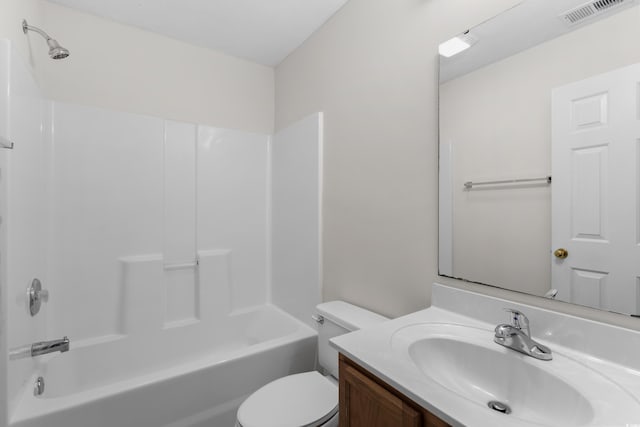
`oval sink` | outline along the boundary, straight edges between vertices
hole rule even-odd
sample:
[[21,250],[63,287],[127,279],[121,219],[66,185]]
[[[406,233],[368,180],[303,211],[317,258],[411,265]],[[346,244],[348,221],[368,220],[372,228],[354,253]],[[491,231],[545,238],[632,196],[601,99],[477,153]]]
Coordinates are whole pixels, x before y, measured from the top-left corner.
[[584,396],[571,386],[540,368],[529,363],[523,363],[520,357],[462,341],[446,338],[430,338],[414,342],[409,349],[409,354],[421,371],[446,388],[475,402],[486,403],[496,401],[507,404],[511,409],[511,416],[539,423],[550,423],[567,427],[587,424],[593,417],[593,409]]
[[[517,419],[526,425],[561,426],[610,425],[602,422],[614,422],[621,418],[614,408],[623,408],[623,412],[640,410],[640,404],[620,387],[603,375],[579,362],[554,351],[554,359],[550,361],[541,361],[493,343],[493,331],[462,325],[433,323],[407,326],[395,332],[392,338],[392,347],[403,352],[424,375],[425,379],[435,383],[457,396],[472,402],[501,417],[505,417],[504,422]],[[505,406],[511,410],[509,414],[499,413]],[[498,402],[492,410],[490,402]]]

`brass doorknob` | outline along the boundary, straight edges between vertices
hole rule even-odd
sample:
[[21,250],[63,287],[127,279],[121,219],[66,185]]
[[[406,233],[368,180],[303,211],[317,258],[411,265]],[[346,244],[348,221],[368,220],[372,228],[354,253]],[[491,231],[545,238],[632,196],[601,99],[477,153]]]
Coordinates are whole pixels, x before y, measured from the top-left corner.
[[563,259],[567,258],[569,254],[567,250],[563,248],[560,248],[555,251],[554,252],[554,256],[558,258]]

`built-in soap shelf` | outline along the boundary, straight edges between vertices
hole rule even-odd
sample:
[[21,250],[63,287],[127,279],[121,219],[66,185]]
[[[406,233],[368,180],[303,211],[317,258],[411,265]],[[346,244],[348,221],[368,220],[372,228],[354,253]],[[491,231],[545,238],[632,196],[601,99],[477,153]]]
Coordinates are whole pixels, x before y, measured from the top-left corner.
[[231,250],[199,251],[194,261],[188,262],[166,262],[162,254],[153,254],[119,258],[121,272],[122,288],[122,297],[120,333],[127,335],[146,334],[156,331],[185,327],[204,322],[213,322],[215,316],[225,315],[231,312],[233,308],[230,268]]

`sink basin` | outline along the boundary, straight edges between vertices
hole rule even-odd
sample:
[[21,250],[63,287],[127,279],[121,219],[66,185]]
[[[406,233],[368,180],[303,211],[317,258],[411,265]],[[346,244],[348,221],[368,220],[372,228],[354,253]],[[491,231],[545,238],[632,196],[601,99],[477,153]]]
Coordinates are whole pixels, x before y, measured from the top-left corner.
[[409,346],[409,355],[422,372],[444,387],[475,402],[486,403],[493,401],[504,403],[511,408],[513,416],[540,423],[553,423],[564,426],[578,426],[586,424],[593,418],[593,408],[582,394],[568,384],[542,368],[526,362],[519,356],[504,353],[497,348],[493,349],[450,338],[431,338],[418,341]]
[[[541,361],[495,344],[492,330],[453,324],[424,323],[400,328],[392,337],[392,347],[403,354],[423,374],[424,380],[436,384],[451,395],[474,403],[495,414],[497,423],[516,419],[525,425],[564,426],[612,425],[625,419],[615,412],[624,407],[623,412],[640,410],[640,403],[616,383],[580,362],[557,352],[552,348],[554,359],[550,361]],[[492,409],[489,402],[499,402]],[[506,408],[511,409],[509,414],[502,413]]]

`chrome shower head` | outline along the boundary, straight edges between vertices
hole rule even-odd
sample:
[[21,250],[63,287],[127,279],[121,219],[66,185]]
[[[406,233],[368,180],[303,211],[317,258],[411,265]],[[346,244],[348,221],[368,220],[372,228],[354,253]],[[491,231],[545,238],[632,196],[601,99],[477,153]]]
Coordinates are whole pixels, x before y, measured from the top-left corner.
[[54,39],[47,39],[47,43],[49,47],[49,56],[53,59],[63,59],[69,56],[69,51],[65,48],[59,45],[59,43]]
[[65,48],[61,46],[56,40],[52,38],[46,33],[42,30],[36,27],[28,25],[27,21],[23,19],[22,24],[23,31],[26,35],[29,31],[33,31],[41,35],[46,41],[49,48],[49,56],[53,59],[63,59],[69,56],[69,51]]

